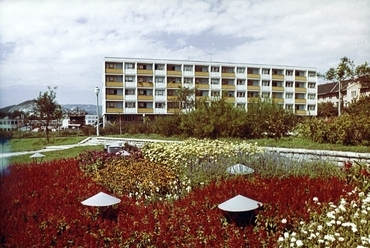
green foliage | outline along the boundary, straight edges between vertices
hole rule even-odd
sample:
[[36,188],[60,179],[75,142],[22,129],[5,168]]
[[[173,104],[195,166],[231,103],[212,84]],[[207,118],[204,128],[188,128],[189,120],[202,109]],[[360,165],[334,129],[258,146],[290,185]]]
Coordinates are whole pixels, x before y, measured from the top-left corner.
[[297,117],[291,112],[284,109],[278,104],[274,102],[269,99],[259,99],[259,100],[248,104],[248,111],[246,117],[246,125],[249,132],[247,137],[252,138],[260,138],[264,136],[272,137],[278,139],[284,136],[293,129],[297,122]]
[[49,131],[48,127],[50,122],[55,119],[61,119],[62,115],[61,106],[57,103],[56,99],[56,95],[55,91],[56,87],[54,87],[54,90],[49,87],[48,88],[49,91],[47,91],[43,93],[39,92],[39,96],[35,101],[36,105],[35,110],[40,120],[45,121],[46,127],[46,132],[45,130],[47,144],[48,142],[49,144]]
[[360,83],[362,87],[366,88],[370,88],[370,68],[367,62],[365,62],[365,63],[358,66],[356,68],[355,72],[359,82]]
[[338,109],[334,104],[333,102],[320,102],[322,103],[318,103],[318,111],[317,116],[320,117],[333,117],[338,115]]
[[354,101],[346,108],[345,107],[345,112],[351,115],[363,116],[369,118],[370,116],[370,96],[361,96],[360,98]]
[[243,134],[245,115],[246,117],[245,111],[241,109],[233,107],[231,104],[226,102],[223,97],[219,99],[208,102],[204,101],[204,100],[197,102],[197,108],[189,113],[181,115],[181,119],[180,128],[187,137],[204,138],[209,138],[214,139],[222,137],[239,137]]
[[153,122],[153,128],[155,133],[162,135],[166,137],[174,136],[179,135],[181,134],[181,130],[179,129],[181,118],[179,114],[175,114],[173,115],[161,116],[156,118]]

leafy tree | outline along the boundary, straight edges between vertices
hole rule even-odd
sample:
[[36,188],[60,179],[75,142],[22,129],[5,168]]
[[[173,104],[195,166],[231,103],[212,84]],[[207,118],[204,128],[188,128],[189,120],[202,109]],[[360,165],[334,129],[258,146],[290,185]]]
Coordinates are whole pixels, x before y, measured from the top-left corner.
[[181,87],[179,86],[178,90],[176,90],[175,94],[179,103],[179,108],[181,109],[185,109],[189,110],[194,109],[195,105],[194,97],[196,89],[185,87]]
[[333,102],[322,102],[318,104],[318,111],[317,116],[320,117],[332,117],[337,116],[338,112],[338,108],[335,106]]
[[370,96],[361,96],[358,100],[351,102],[348,107],[345,108],[345,112],[351,115],[359,117],[360,115],[369,119],[370,117]]
[[339,82],[338,83],[339,91],[338,117],[339,116],[341,115],[341,110],[343,102],[342,95],[342,85],[343,81],[349,80],[353,81],[355,72],[354,69],[354,65],[353,61],[346,57],[344,57],[340,59],[340,63],[338,64],[337,68],[332,67],[324,74],[319,74],[319,78],[320,77],[326,80]]
[[365,63],[356,67],[355,72],[356,75],[359,83],[360,83],[363,88],[370,88],[370,68],[367,62],[365,62]]
[[48,91],[47,91],[43,93],[39,92],[39,96],[35,101],[36,105],[35,107],[35,111],[38,115],[38,118],[45,121],[46,127],[45,131],[46,135],[46,142],[48,143],[50,142],[49,135],[49,130],[48,128],[51,121],[60,118],[61,110],[61,106],[57,103],[56,98],[56,94],[54,90],[58,87],[54,87],[52,90],[48,85]]

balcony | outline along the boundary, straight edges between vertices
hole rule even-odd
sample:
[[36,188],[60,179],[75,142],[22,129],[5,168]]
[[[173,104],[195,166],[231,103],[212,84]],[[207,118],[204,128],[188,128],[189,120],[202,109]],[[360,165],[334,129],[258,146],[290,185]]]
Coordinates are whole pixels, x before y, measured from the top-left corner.
[[295,76],[295,80],[298,81],[306,81],[307,79],[307,77],[303,76]]
[[259,91],[260,90],[260,86],[252,85],[248,85],[247,88],[247,90],[255,90]]
[[235,102],[235,97],[225,97],[225,101],[228,102]]
[[136,112],[141,113],[154,113],[154,109],[152,108],[138,108],[138,111]]
[[272,86],[272,91],[284,91],[284,87],[280,86]]
[[228,89],[235,90],[235,85],[230,85],[226,84],[225,86],[223,83],[222,88],[223,89]]
[[115,68],[111,69],[113,68],[109,69],[111,68],[106,68],[105,71],[105,73],[119,74],[123,74],[123,69],[119,68],[117,69]]
[[139,82],[137,83],[138,87],[148,87],[152,88],[153,87],[153,83],[151,82]]
[[284,80],[284,75],[277,74],[273,74],[272,77],[272,79],[283,80]]
[[168,108],[167,111],[167,113],[178,113],[181,111],[177,108]]
[[123,108],[108,108],[107,106],[106,111],[106,113],[115,113],[115,114],[119,113],[123,113],[123,111],[124,113]]
[[307,89],[305,88],[300,87],[296,87],[295,90],[295,92],[299,92],[306,93]]
[[207,96],[196,96],[196,100],[199,100],[197,101],[201,100],[205,101],[208,100],[209,97]]
[[259,101],[261,99],[258,97],[248,97],[247,100],[248,103],[254,103]]
[[110,87],[123,87],[123,82],[108,82],[110,81],[106,82],[105,86]]
[[137,99],[140,100],[153,100],[153,95],[138,95]]
[[182,71],[171,70],[167,70],[167,75],[177,75],[181,76],[182,75]]
[[296,110],[295,113],[299,115],[306,115],[306,110]]
[[295,99],[295,103],[297,103],[306,104],[307,100],[305,99]]
[[276,103],[284,103],[284,98],[272,98],[272,101]]
[[171,101],[176,100],[179,98],[176,96],[167,96],[167,100],[173,100]]
[[137,74],[152,75],[153,75],[153,70],[142,69],[138,69],[137,72]]
[[247,74],[248,80],[249,78],[254,79],[260,79],[260,74]]
[[178,88],[182,86],[182,84],[180,83],[167,83],[167,88]]
[[196,84],[196,88],[201,89],[209,89],[209,84]]
[[221,76],[223,77],[234,78],[235,78],[235,73],[231,72],[222,72]]
[[106,96],[106,100],[123,100],[123,95],[111,95],[107,94]]
[[195,71],[195,76],[209,77],[209,72],[205,72]]

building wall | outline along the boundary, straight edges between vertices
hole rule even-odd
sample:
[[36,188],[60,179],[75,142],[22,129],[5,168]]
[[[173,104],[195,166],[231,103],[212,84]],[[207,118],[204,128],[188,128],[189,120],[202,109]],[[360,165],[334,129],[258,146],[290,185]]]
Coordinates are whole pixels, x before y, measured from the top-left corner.
[[199,61],[159,60],[124,58],[105,58],[103,65],[103,88],[102,93],[103,99],[102,103],[104,120],[116,120],[122,116],[122,121],[133,120],[142,120],[144,116],[172,114],[179,110],[174,93],[179,86],[192,88],[196,87],[198,91],[196,98],[203,98],[208,99],[212,97],[222,96],[224,91],[227,97],[227,101],[231,102],[236,106],[248,109],[248,103],[259,97],[269,97],[287,109],[292,109],[298,115],[317,115],[317,80],[315,68],[274,65],[243,64]]

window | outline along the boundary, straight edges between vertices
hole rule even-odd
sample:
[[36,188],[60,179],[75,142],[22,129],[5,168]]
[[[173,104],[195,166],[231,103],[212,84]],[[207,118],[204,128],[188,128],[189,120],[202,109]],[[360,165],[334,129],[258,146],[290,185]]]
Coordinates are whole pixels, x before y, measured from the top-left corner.
[[308,105],[308,109],[312,111],[315,110],[315,105]]
[[139,102],[138,105],[139,108],[147,108],[147,103],[145,102]]
[[125,105],[126,108],[135,108],[135,103],[133,102],[126,102]]
[[237,80],[237,85],[245,85],[245,80],[239,80],[241,79]]
[[184,83],[187,84],[192,84],[193,83],[193,79],[191,78],[184,78]]
[[237,92],[237,97],[245,97],[245,92]]
[[155,80],[156,83],[164,83],[164,77],[156,77]]
[[184,71],[192,71],[193,70],[193,66],[191,65],[184,65]]
[[168,102],[167,104],[169,109],[178,108],[179,108],[179,103],[177,102]]
[[108,102],[108,108],[116,108],[116,104],[113,102]]
[[293,82],[286,82],[286,87],[293,87]]
[[308,99],[315,99],[315,94],[308,94]]
[[219,67],[213,66],[211,68],[211,72],[219,72],[220,71]]
[[114,64],[110,63],[107,63],[106,66],[106,68],[113,69],[114,68]]
[[135,95],[135,89],[126,89],[125,91],[125,95]]
[[135,64],[133,63],[125,63],[125,69],[134,69],[135,68]]
[[107,89],[107,94],[110,95],[117,95],[117,90],[115,89]]
[[293,110],[293,105],[287,104],[285,107],[286,110]]
[[286,73],[286,75],[291,76],[293,75],[293,71],[291,70],[287,70]]
[[125,76],[125,82],[134,82],[134,77],[132,76]]
[[177,90],[172,90],[168,89],[167,92],[167,96],[175,96],[176,94],[175,95],[176,91]]
[[315,88],[316,84],[314,83],[308,83],[308,88]]
[[211,84],[216,85],[218,85],[220,80],[218,79],[211,79]]
[[237,69],[237,73],[245,73],[245,68],[243,67],[238,67]]
[[286,93],[286,98],[288,99],[292,99],[293,97],[293,93]]
[[308,72],[308,76],[311,77],[315,77],[316,75],[316,73],[314,72]]
[[357,92],[355,91],[351,91],[351,97],[353,98],[357,96]]
[[265,86],[270,86],[270,81],[262,81],[262,85]]
[[262,94],[262,98],[269,98],[270,97],[270,93],[264,92]]
[[228,91],[227,95],[229,96],[227,97],[234,97],[235,92],[233,91]]
[[161,102],[156,102],[155,104],[155,108],[165,108],[165,103]]
[[156,90],[155,93],[156,96],[163,96],[164,94],[164,90]]
[[164,64],[155,64],[155,70],[164,70]]
[[106,79],[106,81],[113,82],[114,82],[114,77],[112,76],[107,76]]
[[262,69],[262,74],[266,74],[266,75],[270,74],[270,70],[268,69]]
[[219,97],[220,95],[220,91],[211,91],[211,96],[215,97]]

